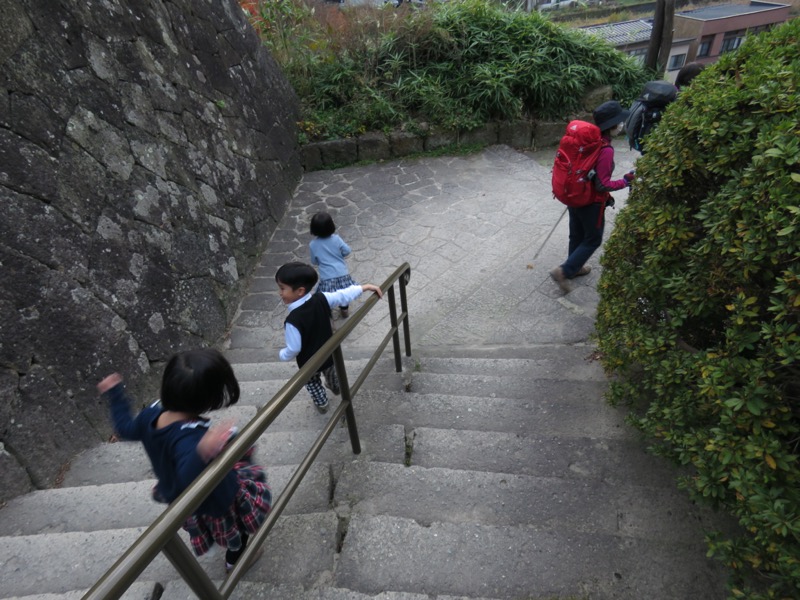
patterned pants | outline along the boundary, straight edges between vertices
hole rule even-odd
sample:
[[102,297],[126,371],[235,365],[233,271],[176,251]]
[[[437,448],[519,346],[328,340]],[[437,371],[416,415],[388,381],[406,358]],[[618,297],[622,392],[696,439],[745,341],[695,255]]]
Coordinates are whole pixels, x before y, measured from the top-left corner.
[[325,377],[325,385],[337,396],[340,392],[340,388],[337,374],[334,365],[319,372],[315,373],[305,385],[313,401],[316,406],[326,406],[328,402],[326,391],[322,384],[321,376]]

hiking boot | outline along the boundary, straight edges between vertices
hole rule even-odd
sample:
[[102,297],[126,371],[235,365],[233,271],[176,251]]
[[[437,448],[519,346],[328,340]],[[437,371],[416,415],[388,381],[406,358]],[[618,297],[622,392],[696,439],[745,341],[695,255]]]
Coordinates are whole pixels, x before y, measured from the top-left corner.
[[588,275],[591,271],[591,266],[585,265],[582,268],[575,273],[572,278]]
[[550,276],[557,284],[563,293],[567,294],[572,290],[567,279],[563,272],[563,269],[560,267],[556,267],[550,271]]

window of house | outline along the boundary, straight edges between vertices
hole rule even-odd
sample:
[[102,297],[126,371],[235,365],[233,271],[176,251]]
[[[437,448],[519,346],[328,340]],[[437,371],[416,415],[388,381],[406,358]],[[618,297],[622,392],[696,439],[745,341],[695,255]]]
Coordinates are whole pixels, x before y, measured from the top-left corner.
[[671,56],[669,61],[668,70],[677,70],[683,67],[685,63],[686,59],[686,54],[680,54]]
[[744,39],[745,34],[742,30],[738,32],[731,32],[725,35],[722,45],[721,49],[721,53],[723,53],[735,50],[739,47]]
[[709,56],[713,39],[714,38],[703,38],[700,43],[697,54],[698,57],[705,57]]
[[639,63],[643,64],[645,60],[647,52],[647,48],[638,48],[640,49],[635,49],[628,52],[629,56],[636,58]]

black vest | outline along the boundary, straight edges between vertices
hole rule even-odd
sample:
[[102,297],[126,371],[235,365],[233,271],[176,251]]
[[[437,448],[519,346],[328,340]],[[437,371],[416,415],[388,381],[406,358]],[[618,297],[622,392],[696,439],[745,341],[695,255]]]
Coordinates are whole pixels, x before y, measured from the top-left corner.
[[[311,298],[299,307],[291,311],[285,320],[285,324],[288,323],[294,326],[299,331],[301,338],[301,349],[296,358],[298,367],[302,367],[332,336],[331,315],[331,309],[326,298],[322,292],[315,292]],[[332,357],[329,357],[319,370],[327,368],[333,364]]]

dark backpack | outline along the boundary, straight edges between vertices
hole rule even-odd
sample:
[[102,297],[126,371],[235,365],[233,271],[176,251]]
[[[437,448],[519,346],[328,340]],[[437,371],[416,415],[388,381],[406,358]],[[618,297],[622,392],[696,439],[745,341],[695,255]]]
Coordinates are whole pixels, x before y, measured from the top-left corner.
[[638,100],[633,103],[630,109],[630,114],[625,122],[626,138],[628,139],[630,148],[640,152],[644,152],[644,137],[658,124],[667,105],[674,101],[677,96],[677,89],[672,83],[661,80],[647,82]]
[[556,199],[568,206],[577,208],[590,204],[595,200],[596,194],[592,180],[594,169],[604,144],[600,129],[595,125],[581,120],[573,120],[568,124],[565,134],[561,139],[556,155],[552,175],[552,192]]

